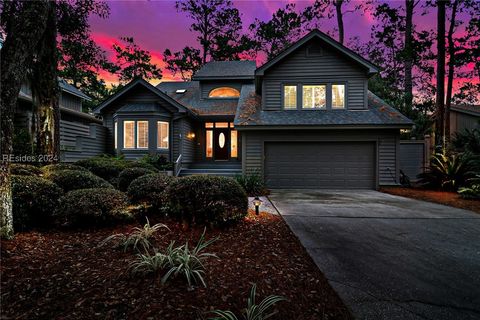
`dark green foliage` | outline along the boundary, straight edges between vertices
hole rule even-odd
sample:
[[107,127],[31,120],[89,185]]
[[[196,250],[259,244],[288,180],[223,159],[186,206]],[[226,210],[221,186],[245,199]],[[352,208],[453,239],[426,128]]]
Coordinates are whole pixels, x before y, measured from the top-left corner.
[[467,199],[480,199],[480,184],[473,184],[472,186],[468,187],[463,187],[459,188],[458,192],[462,198]]
[[163,171],[164,170],[173,170],[173,163],[169,162],[167,158],[163,155],[158,154],[150,155],[152,154],[147,154],[139,160],[138,164],[139,163],[147,164],[153,166],[159,170]]
[[113,188],[113,186],[105,180],[87,171],[75,170],[60,170],[58,171],[53,171],[46,175],[46,178],[52,181],[62,188],[66,192],[73,190],[81,189],[98,188]]
[[235,179],[242,187],[249,196],[253,196],[264,195],[267,191],[266,187],[262,178],[258,171],[245,175],[236,175]]
[[128,167],[128,162],[125,160],[113,157],[100,156],[78,161],[74,164],[84,167],[94,174],[114,184],[119,175],[124,169]]
[[14,175],[35,176],[41,175],[42,171],[37,167],[32,165],[12,163],[10,168],[11,170],[11,174]]
[[137,204],[144,203],[151,206],[154,211],[160,211],[164,205],[165,199],[165,190],[167,187],[175,178],[164,174],[160,174],[152,174],[144,175],[132,181],[129,186],[127,193],[130,201]]
[[48,175],[52,172],[66,170],[89,171],[85,168],[77,165],[66,163],[59,163],[55,164],[52,164],[44,166],[40,169],[43,174]]
[[52,222],[52,214],[58,206],[59,200],[63,193],[61,189],[54,183],[41,177],[31,176],[26,176],[12,175],[13,218],[14,228],[18,230],[22,230],[40,226],[45,226]]
[[119,176],[118,181],[118,186],[119,190],[124,191],[126,191],[131,182],[137,178],[148,174],[152,174],[155,173],[151,170],[139,167],[136,167],[132,168],[128,168],[122,171]]
[[56,213],[57,220],[60,225],[73,226],[87,226],[92,227],[130,219],[132,216],[127,209],[128,203],[126,195],[122,192],[114,189],[97,188],[91,189],[82,189],[71,191],[60,199],[60,206]]
[[210,224],[219,226],[241,220],[246,216],[248,207],[248,199],[246,193],[238,183],[233,179],[224,177],[210,176],[188,176],[190,177],[179,178],[170,183],[166,191],[166,199],[168,208],[174,217],[185,222],[199,224]]
[[452,141],[452,145],[456,150],[469,152],[476,155],[480,155],[480,129],[475,129],[471,130],[467,129],[462,132],[456,132]]
[[30,133],[26,129],[20,128],[16,128],[14,134],[12,142],[13,144],[13,154],[19,156],[28,155],[33,155],[32,141]]
[[126,167],[127,168],[141,168],[150,170],[154,172],[159,172],[159,170],[154,166],[148,163],[143,162],[139,161],[133,161],[131,162],[127,162]]
[[461,187],[466,185],[468,180],[473,177],[478,170],[479,166],[479,158],[467,153],[458,154],[454,153],[449,154],[445,152],[441,152],[433,155],[431,159],[428,171],[419,175],[420,183],[426,187],[436,189],[440,189],[454,191]]

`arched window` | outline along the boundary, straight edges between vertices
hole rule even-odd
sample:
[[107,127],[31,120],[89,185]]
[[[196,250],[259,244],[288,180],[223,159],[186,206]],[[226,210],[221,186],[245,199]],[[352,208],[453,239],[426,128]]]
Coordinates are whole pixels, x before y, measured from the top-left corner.
[[209,96],[211,98],[237,98],[240,96],[240,92],[237,89],[229,87],[220,87],[214,89],[210,91]]

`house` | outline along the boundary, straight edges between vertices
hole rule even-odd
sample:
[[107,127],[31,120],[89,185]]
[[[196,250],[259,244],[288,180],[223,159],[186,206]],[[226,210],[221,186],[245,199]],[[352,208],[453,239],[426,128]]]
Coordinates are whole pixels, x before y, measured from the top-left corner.
[[[91,98],[73,86],[69,84],[63,79],[59,79],[60,96],[59,97],[60,121],[60,138],[61,160],[67,162],[71,162],[106,153],[106,138],[107,132],[106,128],[102,125],[102,121],[91,115],[82,111],[82,106],[85,101],[91,101]],[[28,82],[22,84],[18,99],[14,120],[15,129],[30,133],[33,126],[33,100],[31,87]]]
[[103,117],[104,124],[109,130],[108,147],[112,153],[124,154],[126,158],[135,159],[149,153],[161,153],[176,163],[180,175],[200,173],[223,174],[242,172],[261,174],[269,188],[357,188],[374,189],[382,185],[397,184],[399,179],[399,151],[400,129],[411,128],[412,122],[368,90],[368,79],[379,71],[374,65],[318,30],[314,30],[257,69],[254,61],[227,61],[206,63],[189,82],[162,82],[156,88],[140,78],[135,80],[93,110]]
[[466,129],[471,130],[480,128],[480,105],[469,105],[463,104],[461,105],[452,105],[450,109],[450,134],[453,136],[455,133],[465,131]]

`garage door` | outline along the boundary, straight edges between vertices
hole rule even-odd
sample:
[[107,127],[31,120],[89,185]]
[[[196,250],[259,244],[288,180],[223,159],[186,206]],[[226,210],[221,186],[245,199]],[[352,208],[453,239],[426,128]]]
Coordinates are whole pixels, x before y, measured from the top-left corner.
[[367,189],[375,189],[375,150],[374,143],[366,142],[295,142],[265,143],[265,180],[268,187],[273,188],[311,188],[346,189],[350,188]]

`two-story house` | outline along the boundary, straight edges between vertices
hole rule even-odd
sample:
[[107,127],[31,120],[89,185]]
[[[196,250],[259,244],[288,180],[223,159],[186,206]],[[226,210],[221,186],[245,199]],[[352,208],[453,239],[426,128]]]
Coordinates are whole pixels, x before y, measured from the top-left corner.
[[133,81],[119,92],[97,107],[94,112],[101,115],[110,132],[109,147],[112,153],[122,154],[131,159],[140,157],[147,153],[160,153],[181,165],[180,175],[199,173],[259,173],[270,188],[358,188],[373,189],[398,182],[398,173],[400,129],[411,128],[412,122],[368,90],[368,79],[379,71],[376,66],[318,30],[314,30],[257,69],[254,61],[230,61],[206,63],[189,82],[162,82],[156,88],[140,78]]

